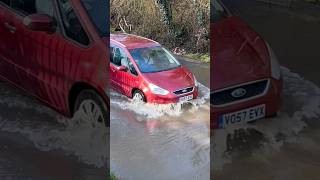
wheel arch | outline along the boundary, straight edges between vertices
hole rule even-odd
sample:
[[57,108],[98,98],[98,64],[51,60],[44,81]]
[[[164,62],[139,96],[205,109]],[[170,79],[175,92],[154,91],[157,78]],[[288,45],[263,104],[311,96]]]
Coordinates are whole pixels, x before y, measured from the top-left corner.
[[132,88],[131,93],[131,98],[133,98],[134,93],[137,89],[138,90],[142,92],[139,88]]
[[88,84],[90,83],[82,82],[78,82],[74,84],[73,84],[69,91],[68,96],[69,116],[70,114],[71,118],[73,116],[75,112],[74,113],[74,108],[76,101],[77,98],[80,93],[84,90],[92,90],[94,91],[102,98],[108,109],[110,108],[109,105],[109,98],[107,95],[103,95],[104,91],[100,90],[92,85]]
[[132,88],[131,94],[131,98],[133,98],[134,92],[137,90],[141,92],[144,96],[145,101],[148,102],[148,99],[146,95],[141,89],[137,88]]

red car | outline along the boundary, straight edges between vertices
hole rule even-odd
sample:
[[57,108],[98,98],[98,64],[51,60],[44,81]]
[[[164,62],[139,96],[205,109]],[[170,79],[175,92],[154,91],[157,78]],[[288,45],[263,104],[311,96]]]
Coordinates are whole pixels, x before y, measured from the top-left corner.
[[194,75],[186,68],[182,66],[172,54],[158,43],[152,40],[134,35],[119,33],[121,34],[110,34],[110,80],[112,88],[129,97],[139,101],[144,101],[150,103],[158,103],[160,104],[182,102],[192,100],[198,96],[198,83]]
[[93,0],[94,1],[80,0],[0,0],[0,78],[21,89],[63,114],[70,117],[79,110],[83,118],[87,120],[95,126],[100,122],[109,122],[109,113],[108,76],[109,55],[108,48],[109,44],[108,7],[107,1]]
[[211,115],[213,128],[224,128],[235,124],[253,121],[262,118],[275,115],[279,111],[281,103],[282,81],[281,71],[276,57],[270,46],[255,32],[247,25],[237,17],[231,16],[222,3],[218,1],[212,1],[211,8],[211,34],[213,45],[211,48],[211,57],[213,61],[211,65],[212,74],[211,79]]

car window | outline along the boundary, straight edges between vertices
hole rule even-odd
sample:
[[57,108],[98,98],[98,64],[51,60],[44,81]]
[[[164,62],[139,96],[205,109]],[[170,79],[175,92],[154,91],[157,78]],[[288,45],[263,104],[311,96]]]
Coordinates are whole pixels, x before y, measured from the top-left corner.
[[151,73],[170,70],[173,69],[180,67],[180,63],[178,61],[169,51],[162,47],[148,47],[146,48],[139,48],[130,50],[131,55],[135,61],[138,67],[142,73]]
[[72,6],[70,1],[62,0],[60,0],[60,6],[62,21],[63,25],[66,35],[67,36],[71,39],[83,45],[89,45],[90,41],[88,36],[76,14]]
[[12,5],[11,3],[12,8],[20,12],[25,15],[36,14],[36,13],[41,14],[46,14],[50,16],[53,16],[54,7],[53,2],[52,0],[12,0]]
[[132,62],[128,59],[128,68],[131,73],[132,74],[136,76],[138,76],[138,74]]
[[109,29],[108,22],[109,16],[108,5],[108,1],[104,0],[81,0],[83,5],[87,12],[89,16],[97,30],[100,36],[104,37],[108,35],[109,35]]
[[7,5],[9,6],[10,4],[10,0],[0,0],[0,2],[2,2]]
[[127,59],[128,58],[126,54],[123,49],[122,49],[118,47],[111,47],[110,50],[111,55],[110,58],[110,62],[115,65],[118,66],[124,66],[128,67],[127,64],[128,64]]

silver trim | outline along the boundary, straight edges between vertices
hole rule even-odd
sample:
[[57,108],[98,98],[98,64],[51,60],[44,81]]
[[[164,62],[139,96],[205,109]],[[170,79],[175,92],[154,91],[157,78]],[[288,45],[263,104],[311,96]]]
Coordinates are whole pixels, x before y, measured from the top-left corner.
[[267,78],[265,79],[264,79],[253,81],[248,82],[231,86],[221,89],[215,91],[211,91],[210,94],[211,96],[211,94],[219,92],[230,89],[242,86],[256,83],[264,81],[268,80],[267,81],[267,85],[263,93],[260,94],[246,99],[242,99],[237,101],[235,101],[221,105],[216,105],[209,103],[214,107],[224,107],[239,103],[245,102],[251,100],[261,97],[267,94],[268,91],[270,86],[270,80],[271,79]]
[[[187,87],[176,90],[172,92],[173,94],[177,96],[181,96],[191,93],[193,93],[195,89],[195,87],[191,86],[192,87]],[[179,94],[179,95],[174,93],[174,92],[179,91],[184,89],[188,89],[189,88],[193,88],[192,91],[181,94]]]

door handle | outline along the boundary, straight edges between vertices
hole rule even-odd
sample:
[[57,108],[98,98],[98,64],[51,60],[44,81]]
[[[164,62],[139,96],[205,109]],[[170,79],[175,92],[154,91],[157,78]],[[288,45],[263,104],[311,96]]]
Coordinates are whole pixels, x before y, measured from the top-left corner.
[[9,33],[10,31],[13,35],[16,31],[16,28],[12,25],[11,25],[7,22],[5,22],[4,25],[7,30],[9,30]]

